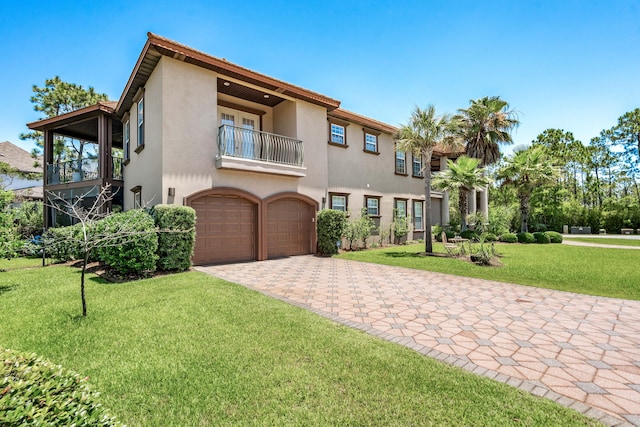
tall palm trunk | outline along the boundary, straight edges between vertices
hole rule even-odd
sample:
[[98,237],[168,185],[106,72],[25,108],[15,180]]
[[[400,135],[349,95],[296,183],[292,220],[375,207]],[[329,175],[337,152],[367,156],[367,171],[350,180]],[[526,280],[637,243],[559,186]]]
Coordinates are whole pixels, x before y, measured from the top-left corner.
[[527,192],[525,193],[520,193],[519,196],[520,202],[521,224],[521,232],[528,232],[529,207],[530,194]]
[[467,229],[466,219],[468,208],[468,190],[462,186],[459,190],[459,212],[461,216],[461,232]]
[[433,248],[431,224],[431,217],[432,219],[431,210],[432,205],[431,202],[431,162],[432,152],[424,153],[425,163],[424,173],[425,187],[425,253],[433,253]]

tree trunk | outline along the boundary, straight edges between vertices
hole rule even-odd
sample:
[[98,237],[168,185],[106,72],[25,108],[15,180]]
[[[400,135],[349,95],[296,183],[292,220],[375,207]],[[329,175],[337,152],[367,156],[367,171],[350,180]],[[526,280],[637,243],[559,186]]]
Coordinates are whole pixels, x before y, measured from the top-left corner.
[[425,253],[433,253],[433,248],[431,224],[431,163],[432,151],[424,154],[425,162],[424,176],[425,184]]
[[461,232],[467,229],[466,217],[467,213],[467,208],[468,210],[467,203],[468,191],[463,188],[459,188],[459,212],[461,216]]
[[529,205],[529,201],[530,195],[526,193],[519,194],[520,201],[521,223],[521,232],[528,232],[528,225]]
[[86,301],[85,294],[85,275],[87,264],[88,264],[89,252],[87,251],[84,258],[82,270],[81,275],[81,291],[82,309],[83,317],[86,317],[87,315]]

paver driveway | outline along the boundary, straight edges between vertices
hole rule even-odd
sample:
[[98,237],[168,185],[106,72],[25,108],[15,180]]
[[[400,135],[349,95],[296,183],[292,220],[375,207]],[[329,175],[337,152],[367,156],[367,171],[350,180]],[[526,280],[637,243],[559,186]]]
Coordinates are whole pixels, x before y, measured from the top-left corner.
[[640,302],[583,295],[443,274],[330,258],[300,256],[283,259],[249,263],[202,267],[199,270],[311,310],[323,316],[409,347],[427,355],[554,400],[611,425],[640,425]]

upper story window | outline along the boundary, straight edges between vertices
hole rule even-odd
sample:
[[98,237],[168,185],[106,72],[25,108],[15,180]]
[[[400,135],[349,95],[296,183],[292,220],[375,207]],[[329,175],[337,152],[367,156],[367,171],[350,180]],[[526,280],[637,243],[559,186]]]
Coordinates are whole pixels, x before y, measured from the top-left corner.
[[406,175],[407,174],[406,169],[406,152],[402,151],[396,149],[395,158],[395,173],[398,174]]
[[344,148],[348,147],[347,135],[347,131],[346,129],[349,123],[341,120],[330,117],[328,117],[329,125],[329,144],[342,147]]
[[376,217],[380,216],[380,198],[382,197],[376,196],[365,196],[365,201],[367,209],[367,214],[370,216]]
[[414,230],[424,230],[423,221],[423,202],[413,200],[413,226]]
[[330,141],[334,143],[339,144],[345,145],[346,144],[346,140],[345,129],[343,126],[336,124],[331,123],[331,132]]
[[414,155],[413,157],[412,168],[412,175],[415,177],[420,177],[420,178],[424,177],[422,167],[422,158],[423,157]]
[[130,120],[126,120],[124,126],[124,158],[125,162],[130,160]]
[[145,121],[144,114],[144,97],[139,99],[137,106],[137,150],[144,146],[145,142],[144,121]]
[[364,136],[364,140],[365,144],[364,151],[372,153],[378,153],[378,136],[375,134],[370,133],[365,131]]
[[344,212],[347,212],[348,206],[348,194],[340,193],[330,193],[330,209],[337,210]]

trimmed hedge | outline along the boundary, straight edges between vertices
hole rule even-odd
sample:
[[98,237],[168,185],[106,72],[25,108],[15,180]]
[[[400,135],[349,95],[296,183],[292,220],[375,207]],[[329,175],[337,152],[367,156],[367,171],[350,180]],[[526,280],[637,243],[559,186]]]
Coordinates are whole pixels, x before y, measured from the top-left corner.
[[45,251],[47,256],[60,261],[69,261],[83,259],[84,256],[81,244],[82,238],[82,227],[80,223],[75,225],[62,227],[50,228],[44,233],[43,238],[45,245]]
[[518,242],[521,243],[534,243],[537,241],[532,233],[524,232],[520,232],[516,234]]
[[518,238],[517,238],[516,234],[510,233],[505,233],[500,236],[500,241],[506,243],[514,243],[518,242]]
[[193,255],[195,240],[195,227],[196,217],[194,209],[186,206],[166,205],[155,205],[150,212],[158,229],[158,253],[157,269],[164,271],[183,271],[188,270],[191,266],[191,259]]
[[145,211],[137,209],[113,214],[100,221],[100,226],[105,228],[100,231],[108,235],[111,229],[113,234],[126,230],[125,235],[100,248],[98,252],[100,260],[110,267],[119,275],[130,275],[143,276],[155,271],[158,258],[156,253],[158,248],[158,238],[155,227],[154,219]]
[[498,237],[493,233],[488,233],[484,234],[484,240],[490,242],[494,242],[498,240]]
[[549,237],[550,241],[550,243],[562,243],[563,241],[563,237],[561,233],[553,231],[548,231],[544,233]]
[[319,253],[329,255],[338,253],[338,245],[337,243],[341,241],[347,222],[346,214],[344,212],[330,209],[324,209],[319,212],[317,216],[317,225],[318,247]]
[[534,232],[533,235],[535,239],[536,243],[545,244],[551,243],[550,242],[550,237],[544,232]]
[[466,229],[468,230],[465,230],[460,233],[460,237],[471,240],[477,240],[478,234],[476,231]]
[[0,425],[9,427],[29,425],[121,426],[119,422],[103,408],[99,401],[99,393],[92,390],[86,382],[87,377],[83,378],[78,374],[47,361],[35,354],[26,353],[0,348]]

